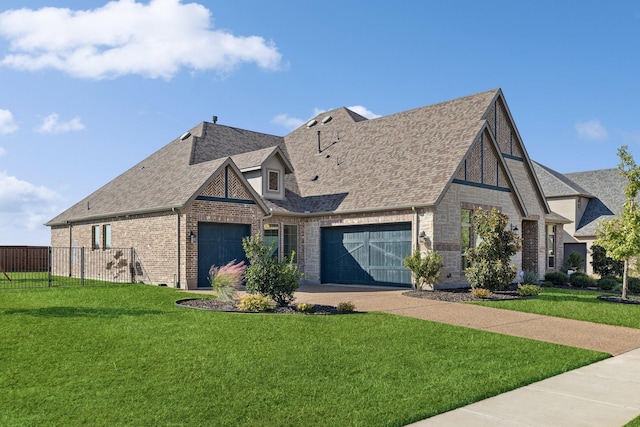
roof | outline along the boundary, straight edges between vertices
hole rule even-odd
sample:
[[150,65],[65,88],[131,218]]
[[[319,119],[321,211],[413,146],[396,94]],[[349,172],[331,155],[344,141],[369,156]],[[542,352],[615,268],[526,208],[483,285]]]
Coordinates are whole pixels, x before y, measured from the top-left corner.
[[300,196],[274,203],[279,211],[291,210],[298,212],[339,212],[378,209],[382,210],[403,207],[434,205],[451,181],[462,160],[485,125],[484,114],[501,90],[497,89],[477,94],[370,120],[364,120],[345,108],[336,109],[319,115],[313,119],[317,122],[314,126],[302,126],[285,137],[285,151],[296,171],[295,175],[287,178],[287,190]]
[[[385,210],[435,205],[446,191],[462,162],[474,143],[487,128],[485,114],[502,93],[499,88],[473,95],[370,120],[346,108],[340,108],[321,114],[284,137],[271,135],[205,122],[175,140],[52,220],[47,225],[144,212],[184,208],[224,165],[230,164],[241,171],[257,170],[268,160],[277,156],[285,166],[285,200],[263,199],[253,192],[263,209],[271,208],[274,213],[291,214]],[[515,188],[515,196],[521,201]]]
[[177,138],[70,208],[46,223],[48,226],[91,219],[183,208],[212,176],[216,174],[227,161],[234,150],[244,152],[260,149],[282,142],[282,138],[204,122],[192,129],[184,139]]
[[536,174],[544,191],[545,197],[551,198],[577,196],[590,197],[594,197],[594,196],[574,182],[569,179],[564,175],[534,161],[532,162]]

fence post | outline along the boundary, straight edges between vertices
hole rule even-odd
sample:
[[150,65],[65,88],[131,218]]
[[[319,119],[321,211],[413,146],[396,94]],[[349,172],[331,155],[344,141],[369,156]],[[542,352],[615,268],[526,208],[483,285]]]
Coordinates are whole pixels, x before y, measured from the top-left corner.
[[51,287],[52,285],[52,248],[50,245],[48,248],[48,261],[47,259],[48,264],[47,268],[48,274],[48,286]]
[[135,283],[135,261],[136,263],[135,255],[135,251],[133,247],[131,247],[130,252],[131,250],[130,259],[130,281],[131,283]]
[[85,249],[83,246],[81,249],[80,272],[81,272],[81,286],[84,286],[85,268]]

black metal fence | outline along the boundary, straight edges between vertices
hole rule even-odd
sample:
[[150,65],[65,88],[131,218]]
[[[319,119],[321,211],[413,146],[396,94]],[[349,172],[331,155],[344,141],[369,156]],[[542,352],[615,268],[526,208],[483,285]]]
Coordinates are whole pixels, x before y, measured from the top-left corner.
[[117,283],[135,283],[146,279],[144,270],[133,248],[119,248],[94,250],[90,248],[76,247],[30,247],[2,246],[0,250],[0,289],[11,289],[65,286],[77,286],[98,285],[106,282]]

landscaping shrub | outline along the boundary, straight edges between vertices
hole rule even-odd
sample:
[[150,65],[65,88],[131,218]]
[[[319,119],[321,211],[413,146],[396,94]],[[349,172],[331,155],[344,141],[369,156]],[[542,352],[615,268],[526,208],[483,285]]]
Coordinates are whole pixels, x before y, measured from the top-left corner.
[[438,283],[440,276],[440,270],[443,265],[442,257],[437,251],[428,251],[422,256],[421,250],[415,250],[413,255],[405,257],[403,265],[404,267],[410,269],[414,277],[416,289],[421,290],[425,290]]
[[569,281],[569,277],[566,273],[559,271],[555,271],[553,272],[549,272],[545,274],[545,281],[550,282],[555,286],[558,287],[566,286]]
[[353,302],[348,301],[346,302],[342,302],[338,304],[336,308],[339,313],[353,313],[355,310],[355,306]]
[[526,284],[518,286],[518,295],[523,297],[530,296],[537,296],[540,294],[541,290],[539,286],[531,284]]
[[628,291],[636,294],[640,294],[640,278],[634,277],[628,277],[627,283],[627,287]]
[[300,303],[296,305],[296,310],[300,312],[310,312],[314,307],[314,305],[312,304],[304,303]]
[[595,283],[594,279],[584,273],[577,272],[569,276],[569,282],[572,286],[581,288],[585,288],[591,286]]
[[566,270],[581,271],[584,261],[584,259],[581,254],[573,250],[568,256],[564,264],[564,269]]
[[523,284],[528,284],[537,285],[539,281],[537,273],[532,271],[525,271],[524,274],[523,279]]
[[542,288],[543,287],[552,287],[553,285],[554,284],[550,281],[546,281],[546,280],[541,283]]
[[258,294],[252,294],[242,297],[237,306],[239,310],[246,312],[263,312],[271,310],[275,307],[275,303],[270,297]]
[[597,282],[597,285],[599,289],[607,291],[613,290],[616,286],[619,283],[617,278],[616,277],[611,275],[601,277]]
[[591,249],[592,253],[592,259],[591,263],[593,267],[594,272],[602,277],[611,275],[619,277],[623,275],[624,262],[612,259],[606,255],[606,251],[603,247],[596,245],[592,245]]
[[245,276],[247,280],[246,287],[247,292],[252,293],[258,293],[265,296],[270,296],[278,306],[285,306],[292,302],[294,298],[293,294],[298,288],[300,279],[303,275],[293,263],[293,254],[290,260],[285,257],[282,261],[272,256],[272,248],[265,245],[258,235],[244,238],[242,242],[246,255],[250,262],[250,266],[245,270]]
[[235,297],[236,287],[240,285],[246,268],[244,261],[238,263],[234,260],[221,267],[211,266],[209,273],[209,280],[212,286],[214,292],[221,301],[232,301]]
[[494,208],[489,211],[479,208],[473,212],[472,221],[474,234],[480,239],[476,247],[467,250],[467,255],[470,265],[465,271],[466,278],[473,288],[485,288],[492,291],[506,289],[516,276],[517,270],[511,262],[511,258],[520,248],[521,239],[511,231],[506,231],[508,216]]
[[471,294],[474,298],[485,299],[490,298],[492,294],[492,293],[489,289],[483,288],[472,288],[471,293]]

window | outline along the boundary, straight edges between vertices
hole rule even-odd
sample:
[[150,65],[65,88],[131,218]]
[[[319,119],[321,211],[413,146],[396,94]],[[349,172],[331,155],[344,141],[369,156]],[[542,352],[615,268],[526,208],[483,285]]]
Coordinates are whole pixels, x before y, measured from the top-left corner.
[[278,257],[279,253],[279,224],[266,224],[264,228],[264,242],[266,247],[272,247],[272,257]]
[[466,255],[465,256],[466,251],[472,247],[473,235],[473,231],[471,225],[472,211],[467,209],[462,209],[461,212],[461,271],[464,271],[469,266],[469,262]]
[[298,225],[283,225],[283,255],[289,258],[293,255],[293,263],[297,263],[297,256],[298,250],[297,246],[298,234]]
[[92,249],[99,249],[101,240],[100,226],[92,226]]
[[103,226],[103,248],[106,249],[110,249],[112,248],[111,239],[111,224],[107,224]]
[[277,192],[279,191],[279,172],[270,170],[269,172],[268,170],[268,191],[272,191]]
[[555,268],[555,258],[556,236],[556,225],[547,225],[547,264],[548,268]]

